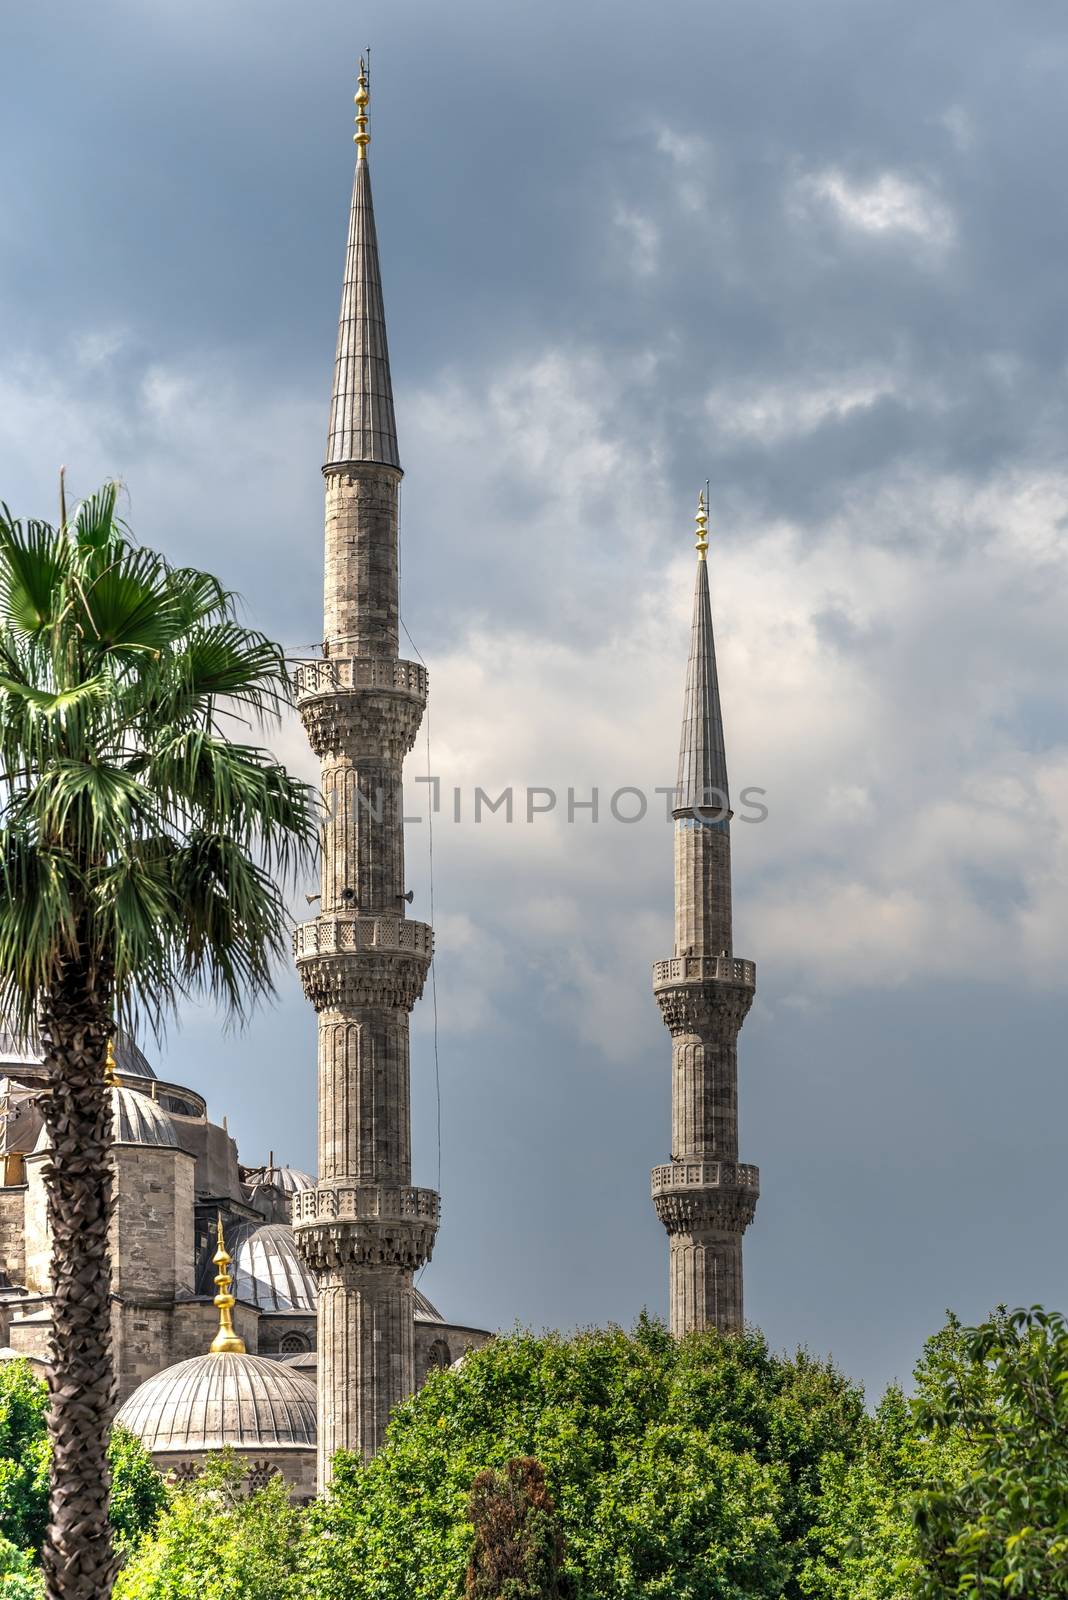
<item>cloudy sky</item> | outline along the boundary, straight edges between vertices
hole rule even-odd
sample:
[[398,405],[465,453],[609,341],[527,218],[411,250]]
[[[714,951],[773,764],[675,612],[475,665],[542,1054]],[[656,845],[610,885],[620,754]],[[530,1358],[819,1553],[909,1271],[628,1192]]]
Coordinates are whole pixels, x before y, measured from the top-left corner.
[[[742,1155],[761,1166],[763,1197],[746,1245],[747,1311],[777,1345],[829,1351],[872,1389],[906,1373],[947,1305],[974,1319],[999,1302],[1064,1304],[1068,889],[1067,210],[1063,187],[1068,20],[1054,0],[945,0],[936,7],[890,0],[663,0],[662,5],[401,1],[57,2],[3,9],[0,494],[20,514],[52,515],[61,460],[77,492],[121,474],[140,538],[214,570],[244,595],[249,616],[300,655],[321,633],[322,459],[352,157],[351,100],[358,48],[373,43],[372,158],[403,462],[403,610],[433,678],[430,729],[408,768],[441,776],[446,804],[433,829],[444,1229],[422,1287],[457,1321],[571,1326],[666,1310],[666,1244],[648,1199],[648,1168],[668,1156],[669,1042],[650,993],[650,962],[671,952],[671,835],[659,810],[642,822],[470,819],[474,787],[645,788],[672,782],[686,651],[696,490],[712,479],[714,600],[732,782],[767,790],[768,821],[735,828],[736,949],[759,962],[759,996],[741,1037]],[[314,1017],[285,971],[278,1005],[235,1038],[207,1011],[189,1011],[167,1041],[160,1072],[201,1089],[239,1137],[243,1157],[314,1164]],[[438,1166],[430,992],[413,1023],[417,1178],[433,1184]],[[413,914],[430,919],[430,828],[408,829]],[[287,760],[315,775],[297,724],[277,742]]]

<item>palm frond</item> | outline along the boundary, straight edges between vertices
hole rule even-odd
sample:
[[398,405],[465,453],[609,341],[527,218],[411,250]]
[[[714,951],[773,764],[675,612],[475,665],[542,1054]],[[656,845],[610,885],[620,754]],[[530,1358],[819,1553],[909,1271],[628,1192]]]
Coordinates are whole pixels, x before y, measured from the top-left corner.
[[0,612],[7,627],[25,634],[33,634],[55,625],[67,605],[65,581],[71,566],[69,540],[46,523],[34,521],[24,524],[11,518],[5,505],[0,520]]
[[105,651],[148,651],[158,654],[181,637],[185,627],[182,609],[170,585],[167,565],[153,552],[121,542],[114,545],[110,562],[81,589],[85,613],[85,632],[89,644]]
[[43,715],[52,716],[66,712],[86,701],[98,699],[108,690],[110,680],[101,674],[63,690],[49,691],[18,680],[0,672],[0,688]]
[[75,543],[82,553],[105,551],[111,541],[125,532],[124,524],[114,516],[118,494],[122,486],[118,481],[109,481],[104,484],[92,495],[79,503],[71,520]]
[[236,621],[234,597],[211,574],[170,566],[163,556],[134,544],[115,514],[118,486],[110,483],[80,505],[66,531],[0,518],[0,992],[14,997],[26,1017],[72,952],[108,977],[114,1014],[143,1013],[158,1027],[184,993],[204,993],[222,1000],[238,1018],[271,986],[272,967],[285,950],[289,920],[280,884],[309,862],[318,838],[319,802],[316,791],[290,776],[265,749],[225,738],[218,719],[227,708],[264,721],[278,716],[291,694],[280,647]]
[[77,944],[77,904],[82,887],[80,875],[65,854],[40,848],[30,829],[0,828],[0,984],[7,992],[7,1009],[13,1012],[19,1028],[30,1027],[37,999],[53,979],[59,963]]

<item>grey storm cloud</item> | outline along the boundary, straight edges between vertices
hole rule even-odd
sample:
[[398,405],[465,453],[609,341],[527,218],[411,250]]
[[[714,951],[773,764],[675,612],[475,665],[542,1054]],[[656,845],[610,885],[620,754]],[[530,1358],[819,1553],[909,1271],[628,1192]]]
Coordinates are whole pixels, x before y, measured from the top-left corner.
[[[49,514],[61,459],[78,489],[119,471],[140,537],[212,567],[243,594],[250,616],[300,654],[319,634],[322,455],[352,154],[349,121],[358,50],[373,43],[372,160],[405,482],[402,550],[405,620],[431,667],[433,745],[412,755],[458,786],[658,784],[672,779],[691,579],[688,536],[698,486],[712,479],[713,575],[731,774],[768,789],[770,819],[736,841],[738,947],[761,964],[759,1002],[741,1037],[742,1152],[762,1166],[764,1196],[746,1245],[749,1310],[779,1345],[805,1340],[873,1382],[905,1372],[947,1303],[978,1317],[999,1300],[1062,1299],[1063,962],[1068,950],[1068,701],[1065,690],[1068,207],[1063,196],[1068,30],[1059,3],[846,1],[630,4],[381,4],[105,0],[5,10],[0,300],[0,495],[18,512]],[[623,1320],[665,1303],[663,1238],[647,1197],[647,1169],[666,1152],[669,1048],[649,992],[649,965],[670,939],[670,836],[663,826],[566,828],[557,815],[540,827],[435,826],[445,1223],[431,1275],[448,1314],[494,1324]],[[291,973],[276,1008],[235,1039],[209,1013],[190,1011],[167,1043],[169,1069],[227,1110],[248,1159],[271,1147],[308,1166],[314,1149],[314,1024]],[[426,1001],[415,1016],[416,1156],[429,1178],[437,1163],[433,1020]],[[426,822],[409,830],[413,884],[427,910]],[[299,728],[288,727],[284,754],[313,771]]]

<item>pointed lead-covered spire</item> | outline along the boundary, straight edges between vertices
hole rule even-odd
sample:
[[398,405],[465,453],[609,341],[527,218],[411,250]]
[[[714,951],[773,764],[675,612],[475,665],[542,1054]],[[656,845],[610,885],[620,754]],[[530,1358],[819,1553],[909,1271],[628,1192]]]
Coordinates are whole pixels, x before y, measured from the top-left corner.
[[698,563],[674,814],[692,813],[698,807],[729,813],[729,793],[706,556],[708,513],[703,491],[696,514]]
[[367,131],[368,78],[365,60],[361,58],[356,123],[357,158],[349,226],[325,470],[334,470],[352,463],[379,463],[399,468],[393,397],[367,151],[370,137]]

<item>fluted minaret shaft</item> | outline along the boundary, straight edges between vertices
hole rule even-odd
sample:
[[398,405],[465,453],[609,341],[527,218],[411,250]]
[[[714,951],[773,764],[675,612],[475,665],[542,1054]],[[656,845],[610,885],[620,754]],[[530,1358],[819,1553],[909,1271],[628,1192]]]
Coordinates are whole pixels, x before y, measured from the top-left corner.
[[390,1411],[414,1389],[414,1272],[430,1258],[438,1217],[438,1195],[411,1186],[409,1014],[424,984],[432,953],[432,929],[406,918],[401,766],[421,723],[428,685],[424,667],[399,659],[397,498],[400,470],[367,153],[366,77],[361,73],[357,123],[358,156],[349,225],[327,453],[323,659],[298,668],[296,683],[299,712],[320,760],[323,801],[319,916],[296,931],[295,953],[306,994],[318,1012],[319,1173],[317,1188],[295,1198],[297,1243],[318,1284],[319,1483],[325,1488],[337,1449],[369,1458],[381,1446]]
[[704,1327],[733,1332],[743,1325],[741,1236],[753,1217],[758,1191],[758,1169],[738,1162],[737,1038],[755,990],[755,965],[733,955],[730,842],[730,805],[708,579],[703,496],[698,518],[699,554],[675,804],[675,948],[673,957],[654,965],[654,991],[672,1038],[672,1143],[670,1164],[653,1169],[653,1198],[669,1236],[670,1326],[677,1336]]

